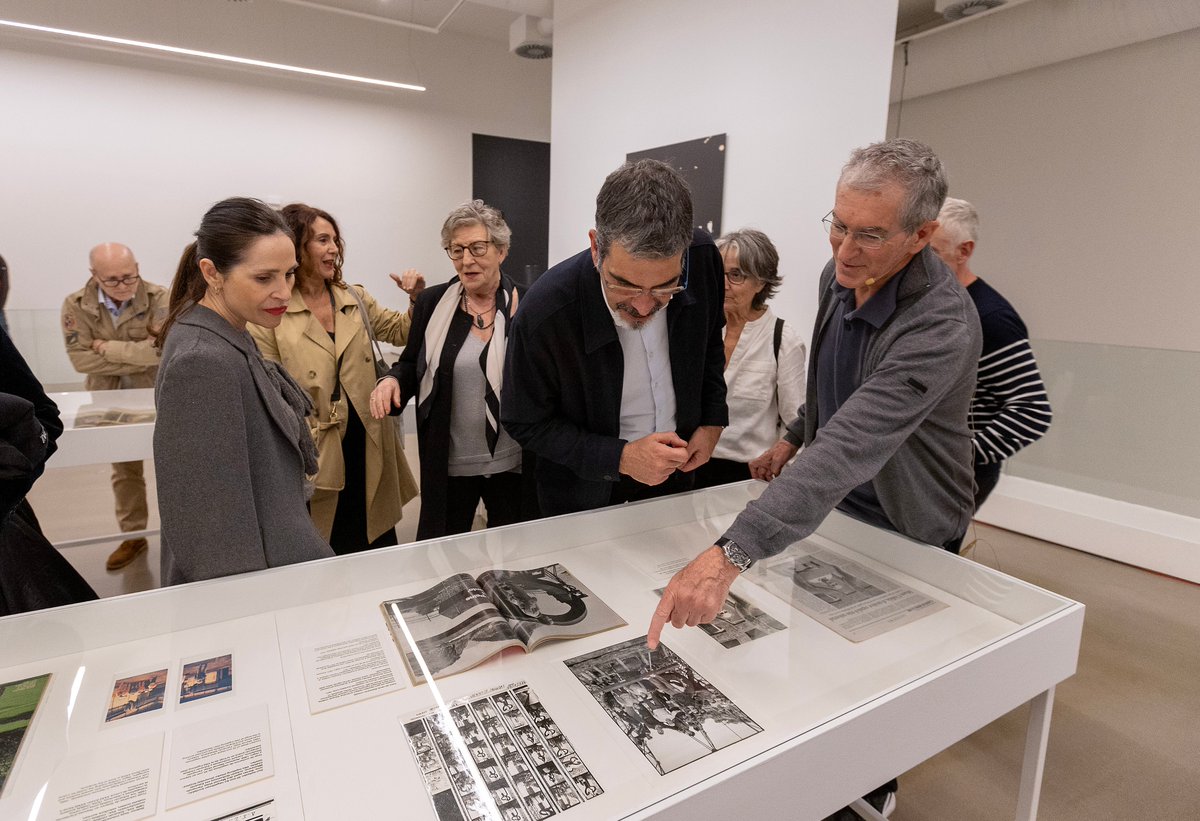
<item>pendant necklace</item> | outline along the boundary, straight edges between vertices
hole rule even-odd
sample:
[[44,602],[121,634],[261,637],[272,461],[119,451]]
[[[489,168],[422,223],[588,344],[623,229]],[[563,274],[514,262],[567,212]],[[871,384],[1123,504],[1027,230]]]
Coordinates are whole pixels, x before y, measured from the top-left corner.
[[[485,330],[493,326],[495,322],[495,306],[488,310],[478,314],[473,313],[468,302],[466,292],[462,296],[462,305],[465,312],[473,318],[473,323],[474,327],[480,330]],[[493,317],[491,322],[485,324],[484,317],[489,311],[493,313]]]

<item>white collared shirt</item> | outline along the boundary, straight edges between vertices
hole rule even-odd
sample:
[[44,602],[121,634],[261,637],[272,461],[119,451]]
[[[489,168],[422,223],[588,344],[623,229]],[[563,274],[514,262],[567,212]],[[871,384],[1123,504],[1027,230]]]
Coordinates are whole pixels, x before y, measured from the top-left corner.
[[760,318],[746,323],[724,372],[730,421],[714,449],[713,457],[748,463],[774,444],[785,431],[786,425],[796,418],[798,408],[805,401],[806,349],[801,336],[792,323],[784,323],[778,359],[774,350],[775,315],[768,309]]
[[[624,370],[621,398],[620,423],[620,438],[630,443],[655,432],[676,432],[676,399],[671,368],[666,309],[662,308],[639,329],[628,328],[618,321],[618,314],[604,299],[611,316],[624,353]],[[598,275],[597,281],[604,298],[604,286]]]

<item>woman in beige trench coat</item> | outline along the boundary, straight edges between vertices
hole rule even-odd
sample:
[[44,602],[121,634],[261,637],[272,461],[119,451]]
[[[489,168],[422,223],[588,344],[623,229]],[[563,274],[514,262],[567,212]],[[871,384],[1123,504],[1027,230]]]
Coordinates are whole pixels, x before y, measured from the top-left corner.
[[[310,509],[314,524],[337,554],[396,544],[395,524],[402,518],[403,505],[417,494],[417,485],[397,438],[394,421],[373,419],[368,400],[376,382],[375,357],[354,289],[366,310],[366,318],[379,341],[402,347],[406,342],[411,321],[410,313],[390,310],[379,305],[360,285],[347,286],[342,277],[344,246],[336,221],[327,212],[301,204],[286,205],[281,211],[295,235],[299,264],[290,303],[277,329],[250,327],[263,356],[281,363],[312,398],[316,414],[308,419],[319,450],[319,470]],[[425,284],[416,272],[393,278],[413,299]]]

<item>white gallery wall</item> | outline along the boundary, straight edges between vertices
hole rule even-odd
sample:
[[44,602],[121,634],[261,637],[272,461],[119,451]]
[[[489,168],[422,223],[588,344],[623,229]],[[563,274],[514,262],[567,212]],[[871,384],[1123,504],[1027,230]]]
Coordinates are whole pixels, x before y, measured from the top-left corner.
[[891,107],[889,132],[928,141],[947,162],[953,194],[977,204],[983,225],[972,268],[1016,304],[1029,328],[1056,411],[1050,434],[1011,460],[1008,476],[981,513],[981,519],[1185,578],[1200,580],[1200,496],[1195,481],[1200,439],[1191,411],[1200,404],[1200,326],[1194,312],[1200,301],[1200,270],[1190,249],[1200,225],[1200,170],[1195,140],[1200,131],[1200,5],[1188,0],[1035,0],[910,43],[907,100]]
[[799,324],[807,340],[816,309],[817,277],[831,250],[819,221],[832,206],[836,178],[852,147],[884,138],[897,3],[855,0],[822,3],[769,0],[735,4],[717,0],[576,0],[556,3],[552,130],[550,256],[552,263],[584,249],[593,222],[595,197],[604,178],[631,152],[726,132],[727,136],[723,228],[758,227],[779,246],[784,285],[772,306],[776,313]]
[[[503,43],[461,35],[369,30],[351,18],[296,18],[284,36],[270,24],[256,35],[240,26],[171,25],[131,14],[103,19],[76,19],[73,27],[222,51],[405,81],[417,75],[429,85],[428,93],[364,90],[344,83],[288,79],[261,72],[136,56],[0,34],[0,180],[0,248],[13,276],[8,308],[18,342],[23,309],[58,310],[64,296],[86,281],[88,248],[102,241],[121,241],[135,249],[145,278],[168,285],[181,252],[208,206],[226,196],[244,194],[279,202],[306,201],[330,211],[339,221],[348,244],[346,274],[396,309],[408,303],[386,274],[415,266],[437,282],[454,274],[440,247],[439,226],[450,208],[472,195],[472,133],[548,141],[551,65],[514,57]],[[22,346],[47,383],[77,380],[61,350],[61,340],[44,334]],[[50,23],[69,28],[65,14],[146,5],[132,0],[84,4],[47,3],[45,8],[60,12]],[[4,0],[0,12],[12,18],[37,7]],[[215,18],[237,4],[207,2]],[[306,45],[300,53],[285,53],[280,42]],[[252,52],[258,42],[269,51]]]
[[[1194,306],[1200,303],[1200,275],[1181,244],[1180,228],[1193,235],[1200,209],[1200,169],[1195,138],[1200,132],[1200,28],[1186,30],[906,100],[900,118],[900,135],[928,141],[948,164],[952,194],[972,201],[980,208],[984,234],[975,257],[981,275],[990,270],[1003,280],[1005,292],[1041,338],[1200,352]],[[988,46],[999,47],[1046,29],[1047,0],[1034,0],[1022,7],[995,15],[996,22],[1015,21],[1021,28],[1001,30],[937,64],[937,71],[954,76],[969,63],[988,63]],[[910,76],[919,68],[927,44],[919,39],[910,45]],[[928,39],[972,37],[972,22]],[[1200,26],[1200,4],[1191,3],[1193,24]],[[1090,6],[1110,6],[1118,3],[1091,0]],[[1121,2],[1136,16],[1137,2]],[[893,105],[891,124],[894,133],[897,113]]]

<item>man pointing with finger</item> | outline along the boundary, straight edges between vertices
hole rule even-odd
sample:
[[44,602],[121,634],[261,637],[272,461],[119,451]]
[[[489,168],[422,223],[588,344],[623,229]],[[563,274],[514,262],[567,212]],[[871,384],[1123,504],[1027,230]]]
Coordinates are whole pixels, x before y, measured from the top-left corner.
[[707,461],[728,418],[724,377],[722,260],[709,234],[693,227],[692,200],[685,181],[671,167],[651,159],[624,164],[607,178],[599,193],[589,249],[551,268],[531,287],[515,316],[509,337],[500,420],[513,438],[537,456],[536,482],[541,513],[548,515],[587,510],[691,489],[694,469]]
[[[931,545],[957,550],[973,512],[973,447],[968,415],[982,339],[978,316],[968,295],[929,246],[948,188],[943,166],[927,145],[899,138],[854,151],[839,178],[833,209],[823,220],[834,252],[820,279],[818,317],[811,350],[806,401],[788,436],[751,465],[772,483],[738,517],[721,539],[675,576],[665,590],[648,632],[648,646],[654,648],[667,621],[679,628],[713,620],[731,583],[754,560],[775,554],[813,532],[834,507],[855,518]],[[805,447],[790,465],[782,467],[797,452],[796,435]]]

